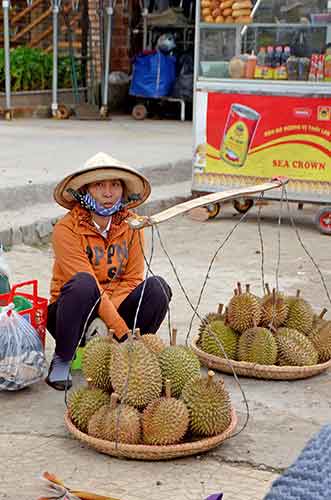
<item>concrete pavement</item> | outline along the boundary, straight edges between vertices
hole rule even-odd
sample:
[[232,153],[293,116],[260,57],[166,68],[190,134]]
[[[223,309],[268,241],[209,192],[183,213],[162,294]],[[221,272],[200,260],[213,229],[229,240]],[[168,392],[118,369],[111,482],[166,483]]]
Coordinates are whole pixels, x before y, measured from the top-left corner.
[[[330,420],[329,390],[331,377],[330,371],[311,379],[289,382],[277,382],[240,378],[240,383],[248,400],[250,415],[248,426],[236,437],[201,457],[150,463],[117,459],[102,455],[72,439],[62,423],[65,406],[62,393],[56,392],[42,382],[17,393],[0,393],[1,422],[0,441],[0,500],[36,500],[41,493],[38,477],[43,470],[54,472],[70,485],[128,500],[203,500],[208,494],[224,491],[224,500],[262,500],[273,479],[295,459],[309,438]],[[47,296],[52,264],[52,252],[48,246],[27,246],[20,243],[39,243],[47,240],[54,220],[61,214],[55,204],[49,203],[52,185],[79,165],[76,160],[83,160],[98,150],[104,150],[140,168],[145,164],[154,180],[154,204],[148,207],[153,212],[189,195],[191,137],[190,124],[163,122],[133,122],[117,117],[112,123],[31,121],[0,122],[1,143],[0,158],[2,174],[0,178],[0,239],[6,235],[13,246],[7,256],[13,272],[12,283],[34,278],[38,279],[42,296]],[[226,206],[219,217],[205,224],[192,221],[186,217],[180,217],[159,226],[162,240],[173,262],[180,280],[192,302],[196,303],[212,257],[239,219],[231,206]],[[300,288],[316,310],[331,308],[321,284],[320,277],[298,241],[286,216],[281,227],[281,251],[278,255],[279,205],[271,204],[263,208],[264,269],[266,281],[274,285],[280,256],[279,278],[281,288],[290,293]],[[227,303],[236,281],[250,282],[254,291],[260,293],[261,273],[261,250],[257,228],[257,209],[253,208],[214,261],[199,310],[201,315],[216,309],[218,303]],[[168,260],[155,236],[152,270],[166,278],[173,289],[171,312],[172,325],[178,328],[180,342],[184,342],[192,314]],[[295,220],[305,244],[316,259],[329,290],[331,286],[331,273],[329,263],[329,238],[319,234],[311,222],[314,211],[306,205],[303,210],[295,213]],[[245,408],[241,392],[233,377],[223,375],[239,418],[238,431],[245,420]],[[49,360],[53,350],[53,340],[47,338],[46,354]],[[169,339],[166,321],[159,333],[165,340]],[[82,381],[77,372],[74,377],[75,387]],[[151,231],[147,230],[147,242],[151,247]],[[191,336],[197,331],[198,323],[194,321]],[[160,156],[170,162],[155,163]]]
[[148,177],[152,185],[152,195],[139,213],[149,213],[176,203],[190,196],[191,175],[192,124],[188,122],[147,120],[139,123],[130,117],[115,116],[112,121],[103,122],[83,121],[30,120],[15,120],[11,122],[0,122],[0,212],[2,216],[0,222],[0,239],[6,247],[21,243],[36,244],[47,241],[54,223],[65,212],[53,202],[52,193],[57,182],[67,175],[80,168],[89,157],[99,151],[104,151],[139,170]]

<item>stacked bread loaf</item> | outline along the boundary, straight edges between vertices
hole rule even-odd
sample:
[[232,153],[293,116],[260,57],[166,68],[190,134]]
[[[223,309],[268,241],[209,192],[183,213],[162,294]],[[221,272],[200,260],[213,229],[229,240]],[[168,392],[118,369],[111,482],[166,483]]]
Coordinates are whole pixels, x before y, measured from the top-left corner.
[[251,14],[253,5],[251,0],[201,0],[201,17],[203,22],[218,23],[226,23],[230,24],[234,23],[243,24],[248,24],[252,22]]

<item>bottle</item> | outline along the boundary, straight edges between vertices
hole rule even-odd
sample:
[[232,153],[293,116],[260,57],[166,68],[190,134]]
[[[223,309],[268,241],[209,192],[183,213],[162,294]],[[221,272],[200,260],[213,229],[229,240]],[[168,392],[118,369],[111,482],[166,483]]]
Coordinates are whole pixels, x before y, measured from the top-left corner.
[[322,81],[324,78],[324,55],[319,55],[318,62],[316,78],[317,81]]
[[282,46],[277,46],[276,49],[274,59],[274,68],[275,66],[274,73],[274,78],[277,80],[282,80],[287,79],[287,77],[286,66],[282,63],[283,57],[283,50]]
[[10,293],[9,271],[9,266],[5,257],[3,247],[1,243],[0,244],[0,294]]
[[266,50],[265,47],[260,47],[259,51],[257,55],[256,61],[256,65],[254,73],[254,78],[263,78],[263,72],[265,65],[266,54]]
[[324,61],[324,81],[331,81],[331,54],[329,50],[327,50],[325,54]]
[[298,58],[292,55],[287,59],[286,65],[287,67],[288,80],[298,80]]
[[265,70],[263,74],[263,78],[268,80],[274,78],[274,50],[273,46],[268,46],[265,61]]
[[252,79],[254,78],[256,66],[257,64],[257,58],[253,50],[250,56],[249,54],[246,64],[245,71],[245,78]]

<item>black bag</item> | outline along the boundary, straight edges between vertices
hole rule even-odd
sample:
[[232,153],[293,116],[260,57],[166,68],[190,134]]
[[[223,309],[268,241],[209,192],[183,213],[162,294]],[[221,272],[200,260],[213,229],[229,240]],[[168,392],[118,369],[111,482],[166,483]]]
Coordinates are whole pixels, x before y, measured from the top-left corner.
[[193,86],[194,64],[194,59],[192,53],[185,53],[180,56],[178,61],[177,76],[173,91],[173,97],[179,98],[190,101],[193,99]]

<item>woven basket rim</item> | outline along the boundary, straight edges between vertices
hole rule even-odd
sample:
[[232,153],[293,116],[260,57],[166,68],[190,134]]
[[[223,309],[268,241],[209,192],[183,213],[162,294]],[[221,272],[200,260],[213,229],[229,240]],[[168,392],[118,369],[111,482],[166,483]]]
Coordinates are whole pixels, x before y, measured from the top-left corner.
[[248,376],[257,376],[261,378],[280,380],[287,380],[305,378],[319,374],[331,367],[331,358],[329,361],[309,366],[289,366],[263,365],[242,361],[228,360],[202,351],[198,345],[199,338],[198,334],[192,339],[191,346],[193,350],[202,362],[206,362],[207,366],[211,365],[214,368],[227,373],[233,374],[231,367],[232,366],[236,374]]
[[65,413],[64,418],[65,424],[69,432],[74,435],[77,439],[98,450],[115,457],[151,460],[159,460],[191,455],[198,454],[216,447],[231,436],[237,424],[237,417],[235,409],[231,407],[231,422],[227,429],[222,433],[208,438],[204,438],[196,441],[187,442],[171,445],[156,445],[134,444],[128,444],[112,442],[92,437],[80,431],[73,423],[70,418],[68,410]]

